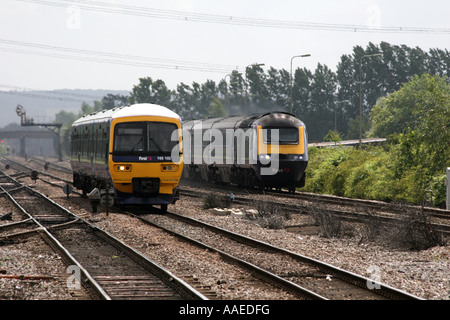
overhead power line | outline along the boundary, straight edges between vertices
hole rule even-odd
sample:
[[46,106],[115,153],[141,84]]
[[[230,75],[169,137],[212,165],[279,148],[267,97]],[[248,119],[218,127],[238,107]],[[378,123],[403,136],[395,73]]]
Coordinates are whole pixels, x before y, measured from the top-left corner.
[[5,84],[0,83],[0,89],[6,89],[9,91],[0,91],[1,94],[23,95],[26,96],[36,96],[50,99],[68,101],[73,101],[98,100],[100,95],[90,95],[85,93],[81,94],[75,92],[60,90],[54,90],[52,91],[40,89],[16,86]]
[[[0,51],[58,58],[85,61],[123,65],[142,67],[182,70],[197,71],[219,73],[227,73],[234,69],[238,69],[238,66],[200,62],[196,62],[181,60],[176,60],[156,58],[151,58],[133,55],[118,54],[109,52],[80,49],[48,45],[44,44],[26,42],[4,39],[0,39],[1,44],[30,48],[41,49],[45,51],[40,51],[10,47],[0,47]],[[69,55],[65,53],[72,53],[77,55]]]
[[[35,92],[19,91],[0,91],[0,95],[3,94],[19,96],[34,98],[55,100],[69,102],[82,102],[86,101],[86,99],[78,98],[73,98],[61,96],[61,97],[54,95],[45,95],[48,93],[52,93],[50,92],[45,92],[39,93]],[[57,92],[52,94],[57,94],[58,96]],[[96,98],[95,100],[97,100],[100,98]],[[88,99],[90,100],[94,100],[94,99]]]
[[62,101],[69,102],[78,102],[80,103],[86,101],[100,100],[102,97],[85,94],[78,94],[73,92],[51,91],[20,87],[3,84],[0,84],[0,89],[5,88],[10,90],[6,91],[0,91],[0,95],[4,94],[11,95],[27,97],[32,98],[46,99]]
[[109,3],[96,1],[78,0],[80,1],[66,0],[59,1],[51,0],[18,0],[20,1],[52,6],[61,7],[75,6],[83,10],[139,16],[152,18],[176,20],[234,25],[238,25],[256,27],[309,30],[339,31],[346,32],[394,33],[450,34],[450,28],[432,28],[404,27],[400,26],[388,27],[360,25],[340,24],[319,23],[296,21],[289,21],[269,19],[252,18],[232,16],[209,14],[195,13],[171,10],[154,9],[152,8]]

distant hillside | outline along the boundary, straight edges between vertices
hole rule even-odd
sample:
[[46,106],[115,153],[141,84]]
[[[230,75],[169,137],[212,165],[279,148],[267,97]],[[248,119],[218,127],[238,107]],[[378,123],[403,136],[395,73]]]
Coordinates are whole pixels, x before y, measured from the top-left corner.
[[20,120],[15,111],[18,104],[22,105],[27,112],[27,116],[34,117],[38,120],[53,121],[55,114],[62,110],[69,112],[73,112],[76,114],[80,111],[81,105],[83,101],[92,105],[94,100],[100,100],[107,94],[112,94],[129,95],[129,91],[105,90],[93,90],[71,89],[63,89],[51,91],[0,91],[0,128],[14,122],[20,124]]

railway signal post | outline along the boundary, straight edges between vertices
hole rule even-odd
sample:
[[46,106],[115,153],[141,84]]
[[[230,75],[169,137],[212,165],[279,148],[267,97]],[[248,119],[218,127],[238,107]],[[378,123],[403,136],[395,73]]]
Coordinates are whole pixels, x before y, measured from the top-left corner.
[[[26,116],[26,111],[23,106],[19,105],[16,107],[16,111],[17,115],[21,118],[21,126],[39,126],[44,127],[48,129],[53,132],[56,136],[58,148],[57,152],[59,161],[63,161],[61,141],[61,127],[64,125],[61,123],[46,123],[44,122],[40,123],[36,123],[33,118],[30,118]],[[25,145],[23,148],[25,149]]]

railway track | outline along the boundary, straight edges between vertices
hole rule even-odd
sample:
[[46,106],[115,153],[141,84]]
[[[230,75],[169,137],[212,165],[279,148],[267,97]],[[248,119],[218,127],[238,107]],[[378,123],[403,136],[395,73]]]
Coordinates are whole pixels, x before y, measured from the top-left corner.
[[[250,274],[246,271],[237,271],[235,275],[231,276],[232,282],[239,283],[239,292],[243,292],[243,287],[250,292],[254,292],[262,296],[266,296],[272,294],[279,295],[288,299],[296,299],[296,296],[285,292],[279,288],[275,288],[269,283],[263,279],[259,279]],[[196,271],[192,274],[189,270],[185,271],[184,270],[178,274],[180,274],[180,278],[199,290],[209,299],[218,299],[217,294],[211,290],[210,286],[199,283],[197,278],[195,275]],[[28,173],[35,169],[28,166],[14,164],[10,161],[10,165],[17,170],[27,170]],[[176,249],[183,251],[186,246],[185,242],[182,240]],[[212,257],[210,258],[213,260],[217,258],[211,253]],[[50,184],[55,187],[58,187],[58,184]],[[234,266],[229,269],[240,269]],[[42,181],[45,181],[45,178],[38,178]],[[182,256],[182,253],[174,254]],[[145,246],[141,249],[145,250]],[[300,298],[304,298],[303,294]],[[28,177],[28,174],[24,176]],[[233,278],[236,276],[237,274],[237,278]],[[233,287],[231,290],[234,291]]]
[[[330,278],[332,283],[337,282],[336,280],[343,281],[338,277],[342,276],[337,276],[333,273],[329,271],[325,271],[319,268],[314,271],[305,271],[304,273],[296,274],[293,272],[283,272],[274,276],[285,280],[287,279],[296,285],[302,287],[299,283],[303,280],[310,278],[318,280],[326,279],[323,282],[326,284],[330,282]],[[317,295],[315,297],[311,296],[306,298],[313,299],[322,298],[335,299],[337,296],[339,300],[346,296],[344,289],[336,289],[330,291],[339,292],[340,290],[339,296],[337,295],[327,297],[325,294],[323,295],[317,293],[313,293],[313,295]],[[381,295],[381,299],[385,298],[392,299],[390,298],[403,299],[416,299],[417,297],[412,296],[406,297],[396,296],[399,292],[402,293],[402,292],[393,288],[393,292],[383,293]],[[215,250],[225,257],[227,254],[226,250],[222,250],[214,247],[215,246],[209,244],[208,250]],[[358,290],[365,286],[367,287],[367,281],[371,279],[360,278],[358,285],[357,283]],[[353,298],[357,297],[359,293],[353,293],[352,290],[354,289],[350,289],[351,294]],[[375,297],[365,296],[366,299],[375,299]],[[201,245],[200,243],[196,245],[204,246],[208,246],[208,244],[202,243]],[[241,201],[240,196],[234,199],[237,201]],[[199,240],[193,239],[188,241],[200,242]],[[195,196],[202,196],[197,191]],[[237,258],[244,261],[244,264],[248,262],[241,258]],[[287,209],[291,205],[284,204]],[[364,299],[361,295],[356,299]],[[169,215],[166,217],[157,216],[160,218],[168,218]],[[198,224],[198,222],[192,222],[189,224]],[[170,214],[170,216],[172,222],[174,218]],[[210,236],[203,236],[200,238],[207,238]],[[295,206],[291,206],[290,209],[295,209]],[[307,289],[311,293],[315,291]],[[376,298],[380,298],[380,295],[376,295]],[[389,289],[388,285],[383,287]],[[184,227],[187,231],[190,228]],[[199,229],[205,229],[204,226]],[[235,245],[240,247],[240,244]],[[168,224],[175,224],[171,222]],[[256,246],[254,244],[249,246]],[[270,251],[272,249],[265,249]],[[239,261],[234,263],[240,263]],[[251,264],[257,264],[249,262]],[[351,282],[356,280],[350,280]],[[279,283],[277,286],[281,286]],[[298,212],[298,207],[296,209]],[[172,230],[168,232],[173,232]],[[265,269],[260,267],[259,267],[261,269]],[[263,270],[264,272],[268,270]],[[230,240],[227,241],[230,242]],[[242,200],[243,201],[247,200]]]
[[28,158],[30,162],[33,162],[43,166],[43,167],[46,171],[50,169],[52,169],[68,174],[72,175],[72,169],[54,162],[44,160],[44,159],[34,157],[30,157]]
[[[330,205],[344,206],[350,208],[365,208],[380,212],[384,211],[394,213],[399,213],[405,210],[420,210],[432,217],[441,219],[450,220],[450,211],[448,210],[430,207],[422,206],[405,205],[393,204],[375,200],[355,199],[337,196],[310,193],[306,192],[298,192],[294,194],[283,193],[282,197],[299,200],[319,202]],[[274,196],[279,195],[279,193],[271,192],[270,191],[266,193]]]
[[370,300],[387,299],[415,300],[420,298],[402,291],[346,271],[333,266],[263,242],[208,224],[198,220],[172,213],[168,213],[164,215],[145,215],[138,211],[138,215],[132,214],[143,221],[166,231],[196,245],[218,253],[224,258],[249,270],[254,274],[307,299],[336,300],[362,300],[366,299]]
[[[280,194],[274,193],[275,197],[263,201],[267,204],[276,206],[290,212],[297,213],[310,213],[319,203],[322,207],[321,210],[329,215],[344,221],[355,222],[368,222],[376,220],[378,223],[395,224],[401,221],[400,215],[408,210],[418,210],[428,215],[431,219],[430,225],[435,231],[440,233],[445,237],[450,238],[450,224],[446,221],[449,221],[450,215],[449,211],[430,208],[422,208],[414,206],[401,206],[356,199],[350,199],[338,197],[309,194],[281,195],[283,199],[279,199]],[[233,203],[253,206],[261,201],[251,197],[237,196],[233,196]],[[180,188],[180,195],[199,198],[207,196],[210,192]],[[220,189],[217,193],[225,195]],[[295,201],[286,201],[286,197],[293,200]],[[367,208],[364,204],[368,204]]]
[[[396,223],[398,220],[398,215],[408,210],[419,210],[437,222],[431,224],[435,230],[450,238],[450,224],[446,223],[450,220],[450,211],[431,207],[421,207],[409,205],[400,205],[387,203],[379,201],[359,199],[352,199],[338,196],[324,195],[302,192],[298,192],[294,194],[269,191],[265,191],[265,194],[272,196],[272,198],[283,197],[283,200],[266,201],[289,211],[298,212],[308,212],[309,208],[311,204],[318,203],[332,207],[326,210],[328,213],[346,221],[359,221],[363,222],[375,218],[380,222],[385,223]],[[69,168],[37,158],[30,158],[30,160],[40,165],[44,166],[46,170],[50,167],[66,175],[71,173]],[[1,161],[9,164],[19,166],[23,171],[28,172],[31,176],[34,169],[6,158]],[[191,191],[187,189],[181,189],[181,195],[196,197],[205,196],[206,192]],[[71,185],[72,181],[39,170],[39,174],[45,176],[61,181]],[[249,204],[255,201],[250,198],[237,196],[233,198],[236,203]],[[297,203],[301,201],[310,203],[307,205],[302,205]],[[284,199],[292,199],[295,203],[289,203]],[[47,179],[42,181],[52,184]],[[361,213],[361,211],[370,212],[369,214],[365,213]],[[333,208],[340,207],[337,209]]]
[[[6,197],[18,208],[25,218],[11,225],[2,225],[0,236],[0,241],[6,241],[12,238],[38,233],[54,250],[60,254],[66,265],[71,266],[79,271],[79,279],[75,279],[96,299],[110,300],[115,299],[197,299],[206,300],[205,296],[167,270],[147,258],[134,249],[121,242],[115,237],[73,214],[39,192],[20,183],[12,177],[0,172],[0,192]],[[22,228],[26,225],[27,231],[2,233],[8,229]]]

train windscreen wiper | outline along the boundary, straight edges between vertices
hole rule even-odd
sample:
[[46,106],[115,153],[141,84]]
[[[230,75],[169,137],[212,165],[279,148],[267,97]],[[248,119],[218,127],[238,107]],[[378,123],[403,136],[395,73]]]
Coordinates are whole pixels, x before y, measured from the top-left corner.
[[159,152],[164,153],[164,151],[162,149],[155,141],[152,137],[149,137],[150,141],[153,142],[153,143],[157,148]]

